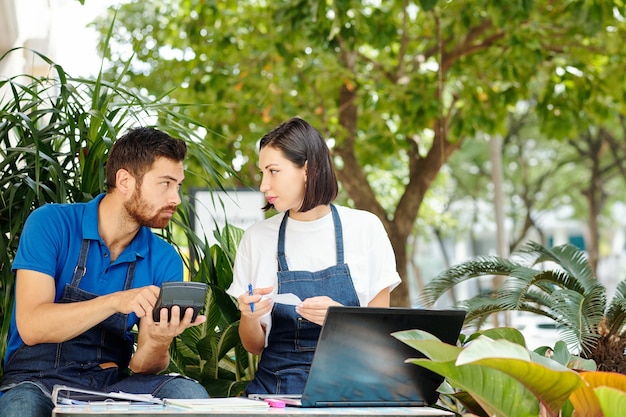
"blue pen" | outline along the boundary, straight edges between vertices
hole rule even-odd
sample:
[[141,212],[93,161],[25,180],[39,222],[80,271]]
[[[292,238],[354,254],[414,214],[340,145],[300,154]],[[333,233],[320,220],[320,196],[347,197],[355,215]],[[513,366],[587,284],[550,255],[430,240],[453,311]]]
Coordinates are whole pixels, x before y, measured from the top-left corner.
[[[253,290],[252,284],[250,283],[249,282],[248,289],[249,295],[254,295]],[[250,303],[251,312],[253,313],[254,311],[254,303]]]

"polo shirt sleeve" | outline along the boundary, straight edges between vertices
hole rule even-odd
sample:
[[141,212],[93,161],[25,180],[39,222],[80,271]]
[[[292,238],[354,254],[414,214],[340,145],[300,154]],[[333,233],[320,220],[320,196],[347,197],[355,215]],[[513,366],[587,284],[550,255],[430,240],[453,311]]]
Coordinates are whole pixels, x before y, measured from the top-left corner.
[[176,281],[181,281],[184,279],[184,275],[182,258],[174,248],[170,246],[170,250],[163,254],[161,258],[163,261],[164,269],[163,274],[161,277],[162,281],[156,284],[159,285],[163,282]]
[[35,210],[30,214],[26,221],[20,237],[18,249],[11,268],[14,272],[20,269],[36,271],[54,277],[56,274],[57,265],[57,260],[61,258],[61,248],[63,244],[63,237],[60,225],[66,221],[60,216],[53,204],[47,204]]

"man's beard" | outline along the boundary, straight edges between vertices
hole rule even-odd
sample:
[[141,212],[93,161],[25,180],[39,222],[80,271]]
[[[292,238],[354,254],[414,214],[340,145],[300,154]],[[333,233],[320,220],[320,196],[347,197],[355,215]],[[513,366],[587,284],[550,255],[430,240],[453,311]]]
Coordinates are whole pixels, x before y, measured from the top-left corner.
[[141,191],[139,187],[136,187],[135,192],[131,200],[124,203],[124,205],[129,216],[141,226],[145,226],[151,228],[159,228],[159,229],[167,227],[170,219],[169,216],[164,216],[160,213],[164,210],[170,210],[175,211],[177,207],[173,206],[164,207],[156,211],[156,214],[152,215],[149,213],[154,213],[155,209],[142,199]]

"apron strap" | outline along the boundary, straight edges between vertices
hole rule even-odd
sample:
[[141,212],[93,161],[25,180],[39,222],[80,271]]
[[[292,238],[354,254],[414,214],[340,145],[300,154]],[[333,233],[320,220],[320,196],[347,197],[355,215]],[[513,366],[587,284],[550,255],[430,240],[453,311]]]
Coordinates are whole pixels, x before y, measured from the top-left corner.
[[338,214],[337,210],[333,204],[331,204],[331,210],[333,218],[334,224],[336,241],[337,259],[337,265],[341,265],[344,264],[344,252],[343,239],[342,226],[340,218]]
[[87,257],[89,249],[90,243],[90,239],[83,239],[81,245],[78,263],[75,268],[72,280],[70,285],[74,287],[78,287],[82,278],[86,273],[87,269],[86,268]]

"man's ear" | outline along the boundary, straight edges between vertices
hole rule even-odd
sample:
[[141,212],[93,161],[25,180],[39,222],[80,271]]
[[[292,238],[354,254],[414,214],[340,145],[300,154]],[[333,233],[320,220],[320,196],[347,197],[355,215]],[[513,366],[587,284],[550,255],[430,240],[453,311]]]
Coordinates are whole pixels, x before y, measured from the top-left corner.
[[128,194],[132,192],[135,188],[135,178],[125,169],[119,169],[116,174],[116,188],[124,194]]

